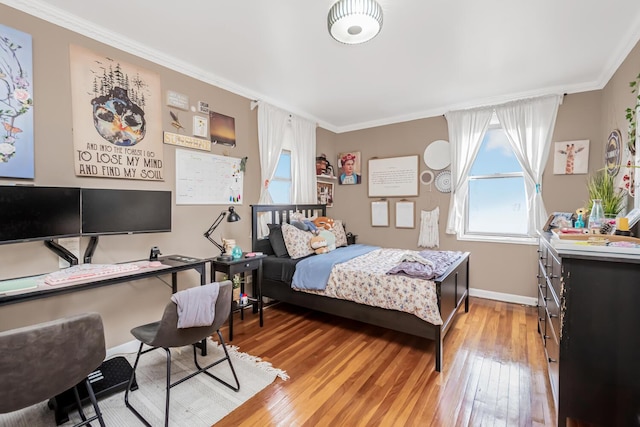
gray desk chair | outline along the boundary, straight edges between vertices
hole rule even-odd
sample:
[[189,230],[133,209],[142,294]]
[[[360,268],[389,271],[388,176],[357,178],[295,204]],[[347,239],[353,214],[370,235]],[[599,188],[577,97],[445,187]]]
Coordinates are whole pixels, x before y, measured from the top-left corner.
[[[204,373],[235,391],[239,391],[240,385],[225,345],[222,335],[219,330],[230,315],[232,295],[232,282],[228,280],[219,283],[219,293],[215,305],[215,317],[212,324],[207,326],[178,329],[178,322],[177,305],[173,302],[169,302],[165,308],[161,321],[140,326],[131,330],[132,335],[141,342],[125,395],[125,404],[145,425],[150,426],[149,422],[129,403],[129,394],[141,355],[160,348],[164,349],[166,353],[166,389],[165,412],[165,426],[168,426],[170,398],[170,389],[200,373]],[[171,355],[170,348],[187,346],[192,344],[194,360],[197,370],[172,384],[170,380],[171,372]],[[225,356],[203,368],[199,365],[197,357],[196,344],[212,335],[216,332],[223,349]],[[227,360],[235,381],[235,386],[212,374],[207,370]],[[205,286],[213,286],[210,284],[200,287],[201,291],[206,292]],[[145,344],[153,348],[142,350]],[[138,391],[142,386],[138,380]]]
[[[0,374],[2,386],[0,390],[0,413],[12,412],[35,404],[53,397],[73,387],[76,401],[82,421],[75,426],[83,426],[97,419],[101,426],[105,425],[91,385],[87,378],[90,373],[100,366],[106,356],[103,324],[100,315],[96,313],[87,313],[16,329],[0,332]],[[88,420],[83,411],[76,385],[84,380],[95,414]]]

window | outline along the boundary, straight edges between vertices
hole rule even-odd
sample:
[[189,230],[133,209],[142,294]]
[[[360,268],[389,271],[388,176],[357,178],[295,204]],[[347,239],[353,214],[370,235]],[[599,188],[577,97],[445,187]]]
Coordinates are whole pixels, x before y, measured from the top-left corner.
[[291,204],[291,189],[292,185],[291,170],[291,152],[287,150],[283,150],[280,154],[274,177],[269,184],[269,194],[270,194],[274,204]]
[[525,186],[523,170],[510,145],[506,134],[500,125],[488,128],[469,173],[468,194],[466,204],[465,235],[481,237],[513,237],[518,238],[527,237],[528,217],[529,213],[527,208]]

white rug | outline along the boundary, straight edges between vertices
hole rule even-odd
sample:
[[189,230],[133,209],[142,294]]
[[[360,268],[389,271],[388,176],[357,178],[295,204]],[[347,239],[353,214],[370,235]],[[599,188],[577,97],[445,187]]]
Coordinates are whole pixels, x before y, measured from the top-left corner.
[[[237,347],[226,345],[240,383],[240,391],[236,392],[204,374],[200,374],[172,388],[170,395],[170,426],[205,427],[211,426],[270,384],[279,376],[283,381],[288,379],[287,373],[258,358],[238,351]],[[164,416],[166,369],[166,359],[164,350],[158,349],[141,356],[136,376],[139,389],[130,393],[129,400],[136,409],[143,414],[153,426],[163,426]],[[53,411],[49,410],[46,401],[31,407],[8,414],[0,414],[0,427],[52,427],[56,426]],[[143,426],[137,418],[124,404],[124,390],[98,402],[107,426]],[[180,349],[172,349],[172,382],[195,370],[192,348],[188,346]],[[223,351],[216,341],[208,339],[208,354],[205,358],[198,354],[199,366],[205,366],[223,356]],[[228,363],[224,362],[209,370],[215,375],[234,385],[233,378]],[[72,426],[81,420],[77,411],[69,413],[70,420],[62,426]],[[135,360],[135,354],[130,354],[125,356],[132,366]],[[87,416],[93,415],[93,409],[90,404],[85,410]],[[99,426],[97,421],[91,425]]]

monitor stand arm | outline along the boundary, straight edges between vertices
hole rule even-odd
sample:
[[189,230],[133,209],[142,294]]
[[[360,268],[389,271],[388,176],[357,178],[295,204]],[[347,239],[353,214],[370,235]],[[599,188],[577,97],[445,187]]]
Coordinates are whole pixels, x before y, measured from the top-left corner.
[[84,254],[84,263],[91,263],[93,255],[97,246],[98,242],[98,236],[92,236]]
[[78,265],[78,258],[73,254],[65,248],[57,243],[50,239],[44,241],[46,247],[53,251],[53,252],[66,261],[72,266],[74,265]]

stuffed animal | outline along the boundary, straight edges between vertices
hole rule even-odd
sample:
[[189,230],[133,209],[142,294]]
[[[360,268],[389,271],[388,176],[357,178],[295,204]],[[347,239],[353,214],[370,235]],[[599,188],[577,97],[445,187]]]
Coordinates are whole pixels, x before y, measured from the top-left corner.
[[326,230],[324,229],[320,229],[319,233],[318,231],[318,236],[320,236],[324,238],[326,242],[328,251],[332,251],[336,249],[336,238],[335,234],[331,231]]
[[327,242],[325,238],[323,236],[319,235],[314,235],[310,240],[309,245],[310,243],[310,247],[314,250],[316,254],[321,254],[329,252],[329,248],[327,246]]
[[313,221],[316,226],[320,229],[324,228],[324,229],[328,230],[332,229],[334,224],[334,220],[332,218],[326,217],[318,217]]

